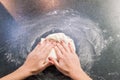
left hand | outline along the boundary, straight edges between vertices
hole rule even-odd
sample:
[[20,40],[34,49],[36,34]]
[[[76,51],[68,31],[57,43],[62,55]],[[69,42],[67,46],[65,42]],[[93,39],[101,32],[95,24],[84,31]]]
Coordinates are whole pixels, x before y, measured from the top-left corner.
[[45,40],[43,43],[39,43],[35,48],[28,56],[25,62],[22,67],[23,68],[28,70],[31,74],[32,75],[38,74],[38,73],[43,71],[46,67],[50,66],[50,62],[48,62],[50,61],[46,62],[46,59],[50,51],[54,46],[53,45],[49,40]]

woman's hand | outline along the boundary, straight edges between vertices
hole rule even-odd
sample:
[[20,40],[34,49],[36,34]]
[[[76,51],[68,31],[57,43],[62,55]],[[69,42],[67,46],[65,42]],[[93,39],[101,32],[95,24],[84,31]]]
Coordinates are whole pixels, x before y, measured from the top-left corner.
[[40,72],[41,72],[47,67],[51,65],[50,62],[46,62],[46,58],[47,58],[50,51],[54,46],[53,46],[52,42],[51,42],[48,40],[47,40],[42,43],[37,45],[33,51],[29,54],[24,64],[18,69],[12,73],[8,75],[7,75],[4,77],[0,79],[1,80],[23,80],[28,77],[32,75],[34,75]]
[[44,69],[50,65],[50,63],[45,61],[47,60],[46,59],[51,49],[54,47],[49,40],[44,41],[43,43],[39,43],[35,48],[28,56],[23,66],[21,67],[24,68],[31,72],[32,74],[33,75],[43,71]]
[[61,44],[59,43],[58,42],[56,47],[55,48],[55,52],[56,50],[58,60],[52,59],[54,58],[48,58],[52,61],[50,62],[55,65],[58,70],[64,74],[64,75],[69,76],[73,74],[77,74],[75,73],[78,72],[81,66],[80,65],[79,59],[72,47],[71,44],[66,45],[62,40]]
[[91,80],[85,73],[82,69],[80,64],[79,59],[77,55],[73,49],[70,43],[68,45],[64,43],[66,42],[62,41],[61,43],[57,43],[57,47],[56,45],[55,49],[57,56],[57,60],[52,58],[49,58],[50,62],[55,65],[57,69],[65,75],[70,77],[74,80]]

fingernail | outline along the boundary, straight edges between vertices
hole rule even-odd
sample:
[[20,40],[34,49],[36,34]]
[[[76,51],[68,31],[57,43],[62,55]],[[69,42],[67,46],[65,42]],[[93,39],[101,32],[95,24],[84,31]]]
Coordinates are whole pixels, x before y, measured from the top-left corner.
[[48,41],[51,42],[52,42],[50,38]]
[[50,59],[52,58],[48,57],[49,60],[52,60]]
[[47,39],[43,40],[46,41],[47,41]]
[[62,44],[62,41],[59,42]]
[[70,45],[70,43],[67,44]]
[[57,47],[59,44],[61,43],[57,43]]

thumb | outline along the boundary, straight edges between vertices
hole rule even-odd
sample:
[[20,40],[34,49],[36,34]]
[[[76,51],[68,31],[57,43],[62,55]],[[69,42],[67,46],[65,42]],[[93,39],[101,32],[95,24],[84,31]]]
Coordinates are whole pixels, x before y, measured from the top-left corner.
[[57,60],[55,58],[49,57],[48,60],[49,58],[49,62],[53,64],[57,67],[59,66],[59,64]]
[[46,68],[52,64],[48,61],[44,63],[44,68]]

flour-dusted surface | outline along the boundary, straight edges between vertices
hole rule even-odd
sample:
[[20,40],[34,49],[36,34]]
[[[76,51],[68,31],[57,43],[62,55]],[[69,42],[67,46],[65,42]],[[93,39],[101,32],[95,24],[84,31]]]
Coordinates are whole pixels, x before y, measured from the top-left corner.
[[[40,40],[41,38],[45,38],[48,35],[53,33],[62,32],[71,37],[75,42],[76,49],[77,53],[78,54],[81,61],[82,67],[83,67],[85,71],[89,72],[93,80],[119,80],[120,78],[120,29],[119,24],[120,26],[120,19],[119,21],[120,13],[119,15],[120,10],[119,7],[120,1],[112,0],[63,0],[59,0],[60,2],[60,8],[57,7],[58,11],[51,11],[50,13],[42,15],[41,8],[43,12],[44,11],[44,7],[42,7],[35,9],[36,7],[37,6],[32,4],[37,4],[39,3],[34,3],[34,1],[43,1],[41,0],[14,0],[19,3],[26,14],[24,14],[30,17],[29,19],[25,21],[24,19],[22,24],[20,21],[20,25],[12,25],[11,19],[9,19],[9,15],[5,13],[4,14],[4,9],[1,9],[1,4],[0,7],[0,76],[3,76],[13,71],[21,65],[24,61],[29,52],[31,51]],[[50,67],[43,72],[37,76],[33,76],[28,79],[29,80],[68,80],[68,78],[67,78],[58,72],[54,67]],[[101,53],[101,46],[100,48],[96,47],[94,50],[95,44],[101,45],[102,44],[98,44],[103,40],[103,44],[105,42],[104,48],[103,49]],[[94,38],[96,34],[96,33],[100,34],[101,37],[96,37],[95,41]],[[94,53],[95,53],[92,57],[92,59],[90,55]],[[94,43],[90,45],[90,41]],[[104,40],[101,38],[103,35],[104,39]],[[69,10],[69,9],[73,9],[74,10]],[[40,13],[36,13],[39,12],[40,10]],[[23,17],[26,18],[26,16]],[[32,1],[33,3],[30,2]],[[21,17],[23,16],[18,16]],[[95,56],[97,55],[98,57]]]
[[[11,62],[17,65],[19,65],[23,63],[28,53],[36,46],[39,41],[40,43],[41,38],[45,38],[46,37],[50,34],[55,33],[64,33],[69,36],[73,39],[75,43],[76,51],[77,55],[78,55],[82,65],[83,69],[89,73],[90,70],[93,65],[94,61],[96,61],[96,57],[101,55],[101,53],[100,53],[104,46],[104,42],[103,37],[98,25],[89,19],[87,18],[81,17],[79,13],[72,10],[62,10],[64,11],[57,10],[59,11],[50,12],[43,16],[38,17],[33,20],[30,20],[19,25],[21,27],[12,30],[9,37],[10,39],[10,41],[8,41],[9,45],[9,49],[8,50],[4,55],[6,56],[6,60],[9,62]],[[56,76],[56,73],[61,74],[53,67],[46,70],[42,73],[39,75],[41,75],[40,79],[44,80],[47,79],[45,76],[48,76],[48,78],[51,79],[56,77],[56,79],[60,80],[60,76],[64,78],[62,79],[68,80],[62,75]],[[50,77],[49,77],[50,75],[52,76]]]

